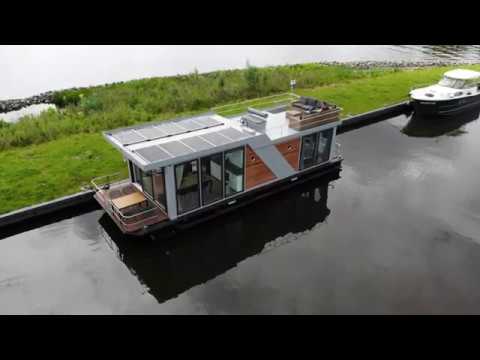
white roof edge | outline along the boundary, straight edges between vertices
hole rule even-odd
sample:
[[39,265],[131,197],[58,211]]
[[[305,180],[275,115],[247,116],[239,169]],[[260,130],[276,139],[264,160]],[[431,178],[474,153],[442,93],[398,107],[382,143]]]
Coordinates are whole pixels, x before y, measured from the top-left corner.
[[448,71],[443,75],[445,76],[456,79],[462,80],[466,80],[480,78],[480,72],[475,71],[466,69],[455,69],[453,70]]

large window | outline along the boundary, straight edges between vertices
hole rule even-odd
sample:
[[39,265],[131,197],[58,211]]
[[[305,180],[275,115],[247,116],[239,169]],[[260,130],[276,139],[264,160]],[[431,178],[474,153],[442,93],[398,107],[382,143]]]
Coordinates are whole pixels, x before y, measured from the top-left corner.
[[225,196],[227,197],[243,191],[244,187],[244,148],[241,148],[225,152],[225,169],[224,173],[225,179]]
[[206,157],[201,159],[202,205],[206,205],[219,200],[223,198],[223,158],[222,153]]
[[129,171],[131,182],[135,182],[135,166],[132,161],[128,160],[129,167]]
[[153,198],[154,196],[153,190],[152,173],[150,172],[145,172],[143,171],[137,166],[134,163],[130,162],[130,175],[132,179],[132,182],[134,182],[141,186],[142,190]]
[[157,170],[153,172],[152,176],[153,182],[153,187],[154,199],[162,208],[166,210],[167,206],[166,205],[166,199],[165,180],[164,176],[163,169],[159,170]]
[[144,172],[141,170],[140,169],[141,175],[141,183],[143,192],[147,193],[152,199],[154,196],[153,191],[153,187],[152,176],[151,172]]
[[134,182],[140,185],[142,185],[142,172],[140,168],[138,166],[134,165],[133,164],[134,170]]
[[318,164],[323,163],[329,160],[330,158],[331,146],[333,135],[333,129],[329,129],[318,133],[317,154],[316,163]]
[[200,203],[199,184],[199,180],[198,159],[181,164],[175,166],[175,177],[177,201],[177,212],[180,214],[193,210],[199,207]]
[[302,146],[300,164],[300,169],[304,169],[315,165],[315,153],[316,141],[317,133],[313,134],[307,135],[302,138]]
[[317,164],[320,164],[326,162],[330,159],[330,155],[333,136],[333,129],[329,129],[320,132],[304,136],[302,139],[302,147],[300,163],[300,169],[305,169]]

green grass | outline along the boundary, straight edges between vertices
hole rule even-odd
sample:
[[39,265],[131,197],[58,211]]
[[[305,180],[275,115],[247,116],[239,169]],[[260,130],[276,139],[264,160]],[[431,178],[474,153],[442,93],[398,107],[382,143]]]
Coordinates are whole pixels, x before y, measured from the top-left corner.
[[[441,67],[443,68],[434,68],[414,70],[405,70],[384,75],[380,77],[355,80],[327,86],[310,89],[301,89],[296,92],[300,95],[311,96],[328,101],[332,102],[343,108],[342,117],[345,117],[369,111],[379,107],[394,104],[408,99],[408,95],[412,87],[422,84],[429,84],[437,82],[445,71],[451,68]],[[480,70],[480,65],[468,66],[473,69]]]
[[110,174],[121,170],[127,174],[124,162],[120,154],[107,144],[100,134],[80,134],[40,145],[36,145],[0,152],[0,205],[0,213],[4,213],[12,210],[46,201],[62,196],[78,192],[81,186],[88,184],[92,178],[104,174]]
[[[243,111],[249,106],[262,108],[282,103],[291,98],[287,93],[290,78],[296,78],[300,88],[295,92],[300,95],[308,95],[336,103],[344,109],[343,117],[364,112],[406,99],[410,88],[415,85],[436,82],[448,67],[413,70],[391,70],[355,71],[348,69],[315,65],[301,65],[297,66],[213,73],[201,75],[197,74],[179,77],[147,79],[81,90],[79,101],[73,101],[77,93],[63,99],[65,107],[59,112],[50,111],[42,114],[37,118],[26,119],[15,125],[0,124],[0,214],[76,192],[95,177],[123,171],[126,176],[126,165],[117,151],[102,138],[100,130],[124,126],[160,118],[166,119],[182,113],[198,113],[210,106],[225,104],[229,105],[217,109],[222,115],[231,115]],[[223,96],[208,94],[219,90],[218,82],[223,78]],[[181,99],[173,100],[168,93],[175,87]],[[229,104],[236,100],[243,100],[254,96],[258,97],[239,104]],[[179,101],[182,105],[172,110],[170,101]],[[253,83],[259,83],[259,90],[251,89]],[[180,95],[179,89],[188,90],[187,94]],[[480,65],[467,67],[480,71]],[[267,98],[273,92],[281,95]],[[194,98],[206,100],[195,103]],[[197,107],[191,104],[202,104]]]
[[251,67],[244,70],[220,71],[204,74],[195,73],[181,76],[143,79],[77,90],[55,92],[54,101],[61,111],[49,110],[36,117],[25,117],[15,124],[7,125],[0,123],[0,150],[43,143],[81,133],[97,133],[101,131],[171,117],[175,114],[207,111],[212,107],[233,102],[288,92],[290,79],[296,79],[299,87],[306,88],[326,85],[348,80],[377,77],[395,71],[391,69],[365,70],[357,70],[340,66],[328,66],[312,64],[259,68]]

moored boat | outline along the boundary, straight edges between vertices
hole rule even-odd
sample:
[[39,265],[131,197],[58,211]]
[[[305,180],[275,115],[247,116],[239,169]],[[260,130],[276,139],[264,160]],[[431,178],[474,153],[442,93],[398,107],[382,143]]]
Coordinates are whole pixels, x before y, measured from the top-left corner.
[[410,92],[411,102],[416,113],[423,116],[439,116],[439,117],[452,115],[469,109],[480,104],[480,72],[462,69],[457,69],[446,72],[438,84],[433,85],[426,87],[415,89]]
[[260,197],[282,190],[315,174],[332,171],[339,168],[342,158],[336,151],[336,129],[340,122],[339,115],[341,108],[310,98],[301,98],[291,103],[290,107],[263,111],[251,109],[244,115],[228,118],[212,113],[191,117],[108,131],[104,133],[105,138],[120,151],[128,164],[130,178],[122,180],[111,176],[91,180],[96,189],[95,198],[125,234],[142,235],[172,225],[190,225],[252,202]]

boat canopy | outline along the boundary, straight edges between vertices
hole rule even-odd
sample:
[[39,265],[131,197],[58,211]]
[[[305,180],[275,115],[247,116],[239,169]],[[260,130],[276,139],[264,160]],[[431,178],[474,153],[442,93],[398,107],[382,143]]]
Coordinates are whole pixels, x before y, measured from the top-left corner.
[[456,70],[452,70],[445,73],[444,76],[452,79],[461,80],[467,80],[480,79],[480,72],[470,70],[462,69],[454,69]]

